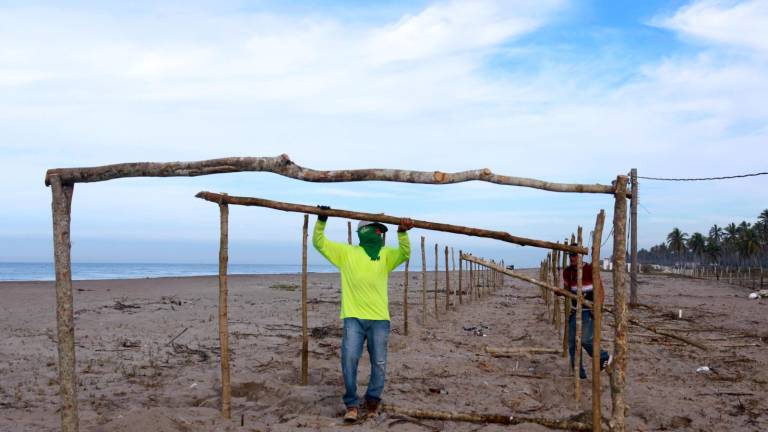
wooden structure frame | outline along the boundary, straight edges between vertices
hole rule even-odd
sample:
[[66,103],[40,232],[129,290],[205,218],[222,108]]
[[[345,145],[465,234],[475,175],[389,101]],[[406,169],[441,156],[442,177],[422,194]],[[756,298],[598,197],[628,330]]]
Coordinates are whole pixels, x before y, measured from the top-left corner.
[[250,171],[270,172],[304,181],[323,182],[384,181],[429,184],[450,184],[476,180],[505,185],[527,187],[556,192],[613,194],[615,201],[613,226],[614,236],[614,315],[615,319],[614,372],[611,377],[612,401],[611,427],[616,431],[625,432],[626,405],[624,401],[624,390],[627,355],[627,333],[626,244],[627,198],[632,196],[627,190],[627,176],[619,175],[613,185],[555,183],[534,179],[495,174],[488,168],[453,173],[382,169],[369,169],[321,171],[306,168],[293,163],[286,154],[275,157],[258,157],[228,158],[189,162],[149,163],[127,163],[92,167],[51,169],[46,172],[45,184],[52,188],[52,213],[58,341],[61,430],[65,432],[78,432],[79,422],[76,388],[74,325],[71,261],[71,205],[75,184],[133,177],[160,177],[193,176]]

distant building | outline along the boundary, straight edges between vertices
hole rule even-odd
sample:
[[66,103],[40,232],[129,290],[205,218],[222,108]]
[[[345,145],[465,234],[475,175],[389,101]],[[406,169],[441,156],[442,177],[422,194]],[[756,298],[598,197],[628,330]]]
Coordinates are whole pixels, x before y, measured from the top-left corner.
[[609,271],[613,270],[613,263],[611,259],[609,258],[603,258],[601,261],[601,269],[604,270]]

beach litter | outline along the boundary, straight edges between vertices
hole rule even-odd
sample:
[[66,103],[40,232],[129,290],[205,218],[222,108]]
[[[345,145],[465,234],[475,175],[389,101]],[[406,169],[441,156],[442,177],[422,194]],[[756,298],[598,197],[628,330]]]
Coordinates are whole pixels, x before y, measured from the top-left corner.
[[756,292],[753,292],[749,294],[749,298],[752,299],[764,298],[768,298],[768,289],[764,289]]
[[487,330],[491,329],[490,328],[490,327],[480,324],[479,325],[473,326],[463,326],[463,330],[470,332],[474,335],[483,337],[487,335]]

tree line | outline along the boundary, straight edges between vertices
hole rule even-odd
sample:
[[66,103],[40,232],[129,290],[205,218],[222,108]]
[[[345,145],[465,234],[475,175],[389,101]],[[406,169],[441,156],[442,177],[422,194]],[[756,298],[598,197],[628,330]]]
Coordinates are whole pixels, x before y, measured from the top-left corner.
[[755,223],[744,221],[738,224],[732,222],[722,227],[716,224],[711,227],[706,235],[700,232],[695,232],[689,235],[676,227],[666,236],[666,241],[654,246],[650,250],[642,249],[638,252],[638,260],[640,264],[679,265],[722,265],[744,267],[756,267],[768,264],[768,208],[759,214]]

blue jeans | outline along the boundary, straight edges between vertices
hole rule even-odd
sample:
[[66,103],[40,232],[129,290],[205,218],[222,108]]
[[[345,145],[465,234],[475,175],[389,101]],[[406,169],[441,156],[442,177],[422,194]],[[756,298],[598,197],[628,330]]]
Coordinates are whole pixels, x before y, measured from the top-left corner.
[[359,407],[359,400],[357,394],[357,378],[358,364],[362,354],[363,344],[367,339],[367,347],[371,363],[371,373],[365,399],[377,402],[380,401],[385,382],[388,340],[390,329],[390,320],[368,320],[353,318],[344,318],[343,333],[341,348],[341,364],[345,387],[344,402],[347,407]]
[[[594,329],[593,316],[591,311],[587,309],[582,309],[582,332],[581,343],[583,348],[588,352],[591,357],[593,356],[593,337]],[[568,346],[571,370],[573,370],[574,365],[575,345],[576,323],[576,312],[572,311],[569,318],[569,323]],[[601,349],[600,356],[600,362],[603,364],[608,361],[609,354]],[[583,355],[580,359],[579,371],[580,377],[585,378],[586,373],[583,367]]]

